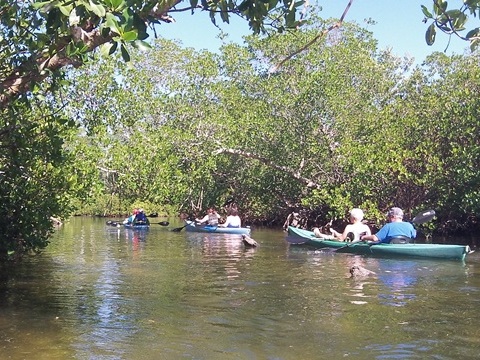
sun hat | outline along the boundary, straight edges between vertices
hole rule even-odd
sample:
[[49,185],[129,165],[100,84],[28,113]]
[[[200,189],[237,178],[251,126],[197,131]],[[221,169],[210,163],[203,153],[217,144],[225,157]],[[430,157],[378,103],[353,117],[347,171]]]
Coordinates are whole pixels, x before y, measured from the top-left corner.
[[403,218],[404,214],[403,210],[400,208],[396,207],[392,207],[388,212],[388,216],[397,217]]
[[359,221],[362,221],[364,216],[364,212],[359,208],[353,208],[350,212],[350,216]]

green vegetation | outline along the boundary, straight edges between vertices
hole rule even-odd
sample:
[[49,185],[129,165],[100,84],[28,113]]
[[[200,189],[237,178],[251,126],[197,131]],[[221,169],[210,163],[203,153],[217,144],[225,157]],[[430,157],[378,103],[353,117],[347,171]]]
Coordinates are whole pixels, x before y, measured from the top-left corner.
[[177,211],[196,212],[209,205],[220,205],[232,194],[237,200],[246,221],[279,225],[292,208],[303,208],[317,224],[330,219],[343,219],[347,210],[355,205],[364,208],[372,221],[383,221],[383,213],[389,206],[398,205],[413,214],[427,208],[435,208],[439,214],[438,229],[446,230],[472,229],[479,207],[477,200],[477,121],[475,91],[479,73],[475,57],[448,57],[436,53],[421,67],[414,67],[387,53],[378,51],[374,40],[368,32],[347,24],[341,33],[326,38],[321,44],[298,55],[272,75],[268,71],[277,59],[286,55],[293,41],[309,38],[314,30],[307,25],[302,33],[286,34],[262,40],[251,36],[245,46],[226,44],[220,54],[193,51],[164,40],[158,41],[150,51],[132,54],[132,66],[118,66],[113,58],[99,65],[76,72],[74,93],[64,97],[76,100],[68,107],[88,130],[93,149],[109,149],[97,157],[97,168],[117,175],[114,182],[106,184],[101,194],[118,195],[124,203],[123,208],[141,198],[153,204],[172,204]]
[[[285,31],[300,25],[297,8],[304,5],[248,0],[239,4],[215,0],[204,4],[212,17],[227,21],[232,12],[245,16],[254,33],[265,33],[270,28],[279,32],[264,38],[251,36],[244,45],[226,44],[218,54],[184,48],[164,40],[146,44],[147,26],[168,21],[176,3],[132,0],[20,2],[8,0],[0,6],[0,140],[1,218],[0,261],[44,248],[53,229],[51,217],[67,219],[73,213],[102,215],[128,213],[132,206],[143,206],[147,212],[170,214],[199,211],[210,205],[219,205],[233,195],[248,223],[280,224],[292,208],[304,208],[316,224],[331,219],[342,219],[349,207],[362,206],[370,219],[380,221],[385,208],[396,204],[413,213],[428,207],[438,210],[438,230],[476,229],[479,214],[477,164],[479,157],[477,100],[479,68],[476,56],[455,57],[433,54],[423,67],[412,68],[411,64],[378,50],[371,34],[348,23],[340,28],[337,21],[325,21],[312,15],[302,19],[299,32]],[[294,50],[312,42],[316,42],[288,60]],[[273,27],[265,26],[270,16],[276,16]],[[445,9],[434,13],[446,17]],[[319,38],[319,29],[329,29]]]

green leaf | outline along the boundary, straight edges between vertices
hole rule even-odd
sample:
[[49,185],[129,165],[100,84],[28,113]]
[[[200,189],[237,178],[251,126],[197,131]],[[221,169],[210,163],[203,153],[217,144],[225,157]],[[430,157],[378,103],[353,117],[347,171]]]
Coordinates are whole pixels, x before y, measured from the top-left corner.
[[424,5],[421,6],[423,14],[428,18],[433,18],[433,16],[429,11]]
[[470,48],[472,52],[473,52],[478,49],[480,44],[480,40],[478,39],[473,39],[475,40],[471,40],[470,44]]
[[288,11],[285,15],[286,27],[289,28],[294,28],[295,26],[295,9],[291,10],[293,11]]
[[278,4],[278,0],[269,0],[269,9],[274,9]]
[[62,14],[66,16],[70,16],[71,13],[73,9],[73,5],[63,5],[65,6],[60,6],[58,7]]
[[125,62],[129,62],[130,60],[130,55],[124,44],[122,42],[121,47],[121,52],[122,58],[123,58]]
[[466,38],[468,39],[471,39],[473,37],[477,37],[480,33],[480,28],[476,28],[471,30],[466,34]]
[[109,55],[110,55],[116,52],[116,51],[118,47],[118,42],[113,42],[112,45],[111,50],[110,48]]
[[106,27],[109,27],[111,30],[113,32],[120,35],[121,34],[121,30],[119,26],[118,22],[115,16],[111,13],[106,13],[106,19],[107,19],[106,23]]
[[126,41],[128,42],[136,40],[138,34],[136,30],[131,30],[133,31],[128,31],[121,34],[121,38]]
[[102,18],[105,16],[106,12],[105,8],[102,5],[98,4],[98,5],[94,3],[90,0],[90,7],[91,11],[99,17]]
[[238,7],[238,11],[243,12],[247,10],[250,6],[250,4],[251,4],[249,0],[244,0]]
[[110,54],[111,49],[116,43],[109,42],[104,44],[100,47],[100,54],[102,57],[106,57],[110,55],[111,53]]
[[135,15],[133,19],[133,24],[132,26],[136,29],[138,33],[137,35],[137,39],[142,40],[148,39],[149,35],[147,32],[147,27],[144,21],[137,15]]
[[60,2],[61,1],[57,0],[55,1],[35,2],[32,5],[34,9],[40,10],[43,12],[48,13],[52,8],[57,7]]
[[126,7],[126,4],[124,0],[111,0],[113,7],[116,11],[120,11],[121,10],[125,7]]
[[467,20],[467,17],[462,11],[458,10],[452,10],[447,12],[447,14],[452,20],[453,26],[455,30],[460,31],[465,29],[464,25]]
[[220,4],[220,10],[221,8],[220,14],[221,18],[224,22],[229,23],[229,15],[227,9],[227,5],[225,1],[221,1]]
[[152,48],[150,44],[142,40],[134,40],[136,41],[132,42],[132,46],[140,50],[145,51]]
[[442,0],[437,0],[434,4],[434,11],[435,15],[440,16],[446,11],[447,5],[448,5],[446,1]]
[[425,37],[427,45],[431,46],[432,45],[434,44],[436,35],[436,28],[434,24],[431,24],[427,29]]

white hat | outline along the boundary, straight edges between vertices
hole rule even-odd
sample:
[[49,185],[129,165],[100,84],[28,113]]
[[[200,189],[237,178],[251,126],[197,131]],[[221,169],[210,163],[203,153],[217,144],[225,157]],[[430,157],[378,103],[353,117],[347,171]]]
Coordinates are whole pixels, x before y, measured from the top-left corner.
[[353,208],[350,212],[350,216],[359,221],[362,221],[364,216],[364,212],[359,208]]

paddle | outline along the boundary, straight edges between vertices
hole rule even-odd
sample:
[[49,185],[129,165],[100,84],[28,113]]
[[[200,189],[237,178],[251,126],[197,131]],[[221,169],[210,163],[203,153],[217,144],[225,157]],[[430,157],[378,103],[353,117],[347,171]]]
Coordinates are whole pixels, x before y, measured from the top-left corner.
[[172,232],[179,232],[187,226],[189,225],[188,221],[184,226],[176,228],[171,229]]
[[412,219],[412,223],[417,224],[422,224],[431,220],[435,217],[436,214],[434,210],[429,210],[418,214]]
[[[412,220],[411,223],[416,224],[422,224],[427,222],[431,220],[435,217],[436,214],[434,210],[428,210],[417,214]],[[354,244],[362,241],[364,241],[359,239],[353,241],[346,245],[336,249],[333,249],[335,252],[348,247],[349,247]],[[378,242],[374,242],[369,244],[369,245],[373,245],[378,244]]]
[[119,227],[121,224],[121,223],[114,221],[108,220],[106,223],[107,225],[115,227]]
[[185,224],[184,226],[176,228],[171,229],[172,232],[179,232],[189,224]]

